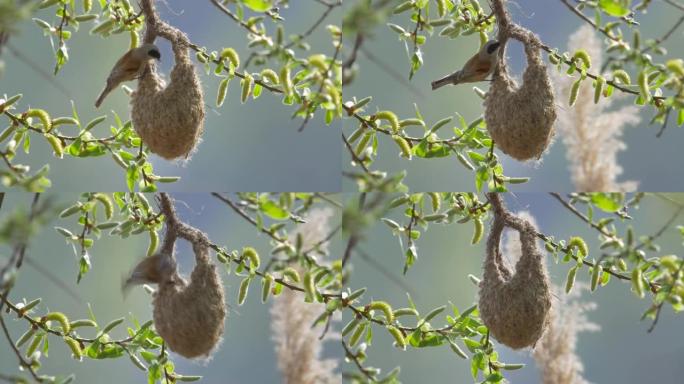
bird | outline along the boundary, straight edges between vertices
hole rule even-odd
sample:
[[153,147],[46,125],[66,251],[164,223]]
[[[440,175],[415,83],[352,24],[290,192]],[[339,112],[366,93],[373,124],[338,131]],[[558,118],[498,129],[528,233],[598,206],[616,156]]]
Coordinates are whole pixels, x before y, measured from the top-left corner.
[[128,81],[136,79],[146,63],[152,60],[161,60],[161,55],[157,46],[148,42],[147,44],[129,50],[118,60],[112,69],[107,79],[106,86],[95,102],[95,106],[99,107],[106,96],[124,81]]
[[455,84],[468,83],[482,81],[493,72],[497,65],[498,61],[498,50],[501,44],[495,40],[489,40],[480,50],[480,51],[468,60],[461,70],[457,71],[431,83],[433,91],[443,86],[450,84],[457,85]]
[[174,284],[180,281],[181,277],[177,274],[177,265],[173,257],[163,253],[157,253],[152,256],[146,257],[140,262],[136,266],[122,283],[122,290],[125,294],[132,287],[136,285],[147,284]]

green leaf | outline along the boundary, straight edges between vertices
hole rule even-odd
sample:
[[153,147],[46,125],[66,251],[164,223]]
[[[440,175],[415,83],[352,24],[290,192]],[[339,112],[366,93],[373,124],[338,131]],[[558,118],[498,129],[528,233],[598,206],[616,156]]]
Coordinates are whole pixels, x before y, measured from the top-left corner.
[[438,144],[430,143],[426,137],[420,141],[418,145],[413,148],[413,153],[417,156],[423,158],[437,158],[444,157],[448,156],[450,152],[448,147],[442,144]]
[[610,213],[618,211],[622,207],[624,196],[619,193],[595,193],[591,195],[591,200],[594,205],[605,212],[609,212]]
[[612,16],[616,17],[620,17],[627,16],[630,12],[628,6],[631,1],[619,0],[599,0],[599,5],[602,10],[606,13]]
[[265,194],[260,197],[259,205],[259,209],[266,215],[276,220],[284,220],[289,218],[290,216],[289,212],[278,205],[274,202],[269,199],[267,194]]
[[86,252],[81,258],[79,264],[79,271],[77,279],[77,283],[79,283],[82,278],[89,270],[91,266],[89,255]]
[[405,29],[398,25],[390,23],[386,24],[394,31],[397,33],[402,34],[402,35],[407,33]]
[[578,267],[579,266],[573,266],[568,272],[565,289],[566,294],[571,292],[569,291],[571,291],[573,287],[575,282],[576,274]]
[[124,318],[120,318],[112,321],[108,324],[102,329],[101,334],[107,333],[108,332],[115,328],[117,326],[121,324],[124,320]]
[[438,315],[446,309],[446,306],[443,305],[435,309],[426,315],[425,319],[423,320],[426,322],[428,322]]
[[502,381],[503,380],[503,376],[501,373],[497,372],[493,372],[488,376],[487,377],[485,382],[490,383],[498,383]]
[[134,191],[135,187],[135,185],[139,177],[139,168],[135,163],[131,163],[128,168],[126,174],[126,181],[129,191]]
[[423,59],[422,52],[419,48],[418,50],[416,50],[412,56],[411,61],[411,70],[409,75],[409,79],[412,79],[413,75],[418,71],[423,64]]
[[245,6],[246,6],[252,10],[258,12],[263,12],[267,11],[272,8],[272,4],[270,0],[244,0],[243,2]]
[[484,166],[482,166],[477,170],[475,184],[476,182],[476,188],[478,192],[482,192],[482,186],[489,180],[490,176],[490,171],[488,167]]
[[177,375],[176,373],[175,377],[177,381],[186,382],[192,382],[200,380],[203,377],[201,376],[191,376]]
[[102,115],[104,116],[100,116],[90,121],[86,126],[85,131],[89,131],[97,125],[105,120],[107,116],[106,116]]

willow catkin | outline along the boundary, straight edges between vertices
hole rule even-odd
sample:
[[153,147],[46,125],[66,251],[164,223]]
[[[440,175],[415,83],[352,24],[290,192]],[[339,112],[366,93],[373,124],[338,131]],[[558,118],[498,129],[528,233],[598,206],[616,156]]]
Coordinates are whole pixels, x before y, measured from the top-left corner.
[[175,64],[170,75],[170,81],[167,86],[157,73],[155,64],[149,64],[139,79],[137,90],[133,92],[131,101],[133,125],[136,131],[150,151],[166,159],[172,159],[190,156],[202,136],[205,113],[202,88],[189,54],[189,40],[183,32],[160,21],[151,0],[145,0],[141,3],[147,19],[147,28],[145,36],[145,43],[152,43],[157,35],[171,41],[175,58]]
[[512,23],[505,6],[505,0],[493,0],[493,7],[499,26],[499,41],[504,48],[508,38],[513,38],[523,43],[527,60],[527,67],[523,75],[523,83],[519,87],[509,75],[503,48],[500,51],[499,65],[493,76],[493,81],[485,100],[485,118],[490,135],[496,144],[503,152],[520,161],[541,157],[551,141],[554,132],[553,127],[556,117],[554,94],[550,80],[540,52],[541,43],[538,37],[528,30]]
[[[484,264],[484,275],[480,284],[479,299],[480,316],[492,335],[501,343],[515,349],[533,346],[541,336],[548,323],[548,314],[551,304],[548,278],[543,257],[536,245],[536,229],[527,221],[513,215],[505,210],[498,195],[490,193],[490,200],[494,206],[495,216],[487,242],[487,252]],[[499,246],[502,233],[506,226],[518,231],[520,236],[522,254],[516,265],[515,274],[512,274],[503,261]]]

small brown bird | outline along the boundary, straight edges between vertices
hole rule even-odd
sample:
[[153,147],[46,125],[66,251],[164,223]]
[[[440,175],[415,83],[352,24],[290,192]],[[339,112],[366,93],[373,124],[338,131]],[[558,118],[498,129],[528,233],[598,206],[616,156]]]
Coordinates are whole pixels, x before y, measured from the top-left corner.
[[477,82],[482,81],[494,71],[498,62],[498,56],[497,52],[500,46],[499,42],[495,40],[490,40],[484,45],[480,51],[468,60],[461,70],[457,71],[431,83],[433,91],[445,85],[452,84],[454,85],[464,83]]
[[159,253],[149,257],[146,257],[140,262],[136,266],[122,285],[122,290],[126,293],[133,285],[150,284],[154,284],[175,283],[180,277],[177,273],[177,264],[173,258],[165,254]]
[[148,43],[136,48],[134,48],[125,53],[116,63],[108,76],[106,86],[99,96],[95,103],[95,107],[99,107],[106,96],[113,90],[123,82],[133,80],[137,78],[147,62],[155,59],[160,60],[161,56],[158,48],[154,44]]

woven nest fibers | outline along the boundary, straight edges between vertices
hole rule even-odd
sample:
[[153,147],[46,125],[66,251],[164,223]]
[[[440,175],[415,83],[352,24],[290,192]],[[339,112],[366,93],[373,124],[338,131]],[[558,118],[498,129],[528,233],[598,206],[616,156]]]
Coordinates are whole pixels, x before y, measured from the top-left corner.
[[220,340],[224,331],[224,321],[227,313],[221,280],[214,265],[209,262],[205,249],[205,254],[197,257],[198,263],[193,270],[189,283],[180,277],[172,279],[160,285],[153,302],[154,308],[153,316],[156,329],[171,350],[187,358],[208,358]]
[[170,82],[167,86],[157,73],[154,65],[149,65],[139,80],[138,88],[132,95],[132,120],[136,131],[150,151],[166,159],[172,159],[190,156],[199,141],[202,133],[205,113],[202,88],[194,67],[188,55],[187,39],[182,32],[177,31],[171,40],[175,55],[175,64],[170,76]]
[[523,75],[523,84],[518,87],[515,81],[509,76],[504,57],[501,58],[499,67],[484,103],[485,107],[485,118],[490,135],[498,147],[506,154],[518,160],[522,161],[540,157],[549,145],[553,136],[553,126],[556,119],[554,92],[545,66],[542,61],[537,38],[528,30],[511,36],[524,43],[527,60],[527,67]]
[[[548,323],[548,313],[551,306],[551,300],[548,277],[542,255],[536,245],[535,230],[529,222],[507,213],[508,218],[505,224],[501,218],[496,217],[488,238],[487,253],[484,264],[484,276],[480,285],[479,300],[480,316],[494,337],[503,344],[515,349],[533,346],[543,333]],[[522,255],[516,265],[515,275],[513,275],[504,264],[499,249],[499,243],[503,229],[507,225],[520,232]]]

